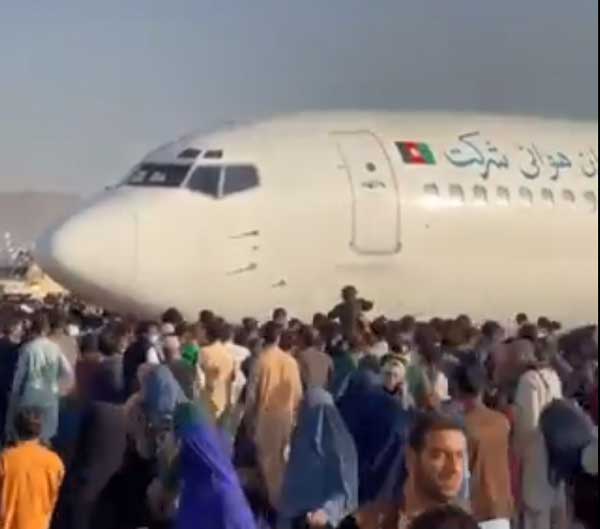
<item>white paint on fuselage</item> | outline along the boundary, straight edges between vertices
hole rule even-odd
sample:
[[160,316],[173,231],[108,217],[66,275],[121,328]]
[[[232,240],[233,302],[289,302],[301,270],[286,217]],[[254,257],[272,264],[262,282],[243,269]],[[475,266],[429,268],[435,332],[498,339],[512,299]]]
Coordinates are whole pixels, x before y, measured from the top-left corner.
[[[519,310],[560,318],[568,324],[598,320],[598,264],[597,215],[589,212],[582,194],[597,190],[597,178],[586,178],[579,167],[578,152],[597,146],[597,125],[495,116],[374,113],[321,113],[292,116],[184,139],[154,151],[145,161],[170,164],[184,148],[223,149],[223,160],[196,160],[198,165],[249,163],[260,169],[261,187],[217,200],[189,190],[121,186],[102,193],[66,223],[49,232],[38,244],[37,256],[50,274],[67,287],[108,307],[153,317],[169,306],[177,306],[193,319],[200,308],[210,308],[230,318],[266,315],[279,304],[304,317],[333,306],[343,285],[355,284],[365,296],[376,300],[376,312],[397,316],[408,313],[424,316],[470,313],[476,318],[493,317],[505,320]],[[481,165],[461,168],[453,166],[444,155],[457,145],[459,135],[478,130],[510,157],[511,169],[492,167],[488,180],[481,177]],[[350,133],[371,134],[383,148],[373,178],[375,189],[353,187],[347,164],[373,163],[374,150],[344,158],[340,138]],[[520,168],[528,159],[518,148],[536,143],[547,153],[566,152],[574,165],[553,182],[547,166],[537,180],[526,180]],[[406,165],[393,142],[425,141],[437,156],[437,166]],[[449,185],[461,185],[466,203],[454,204],[448,194]],[[513,199],[509,205],[499,205],[496,199],[499,186],[509,188]],[[535,196],[533,207],[523,206],[518,195],[525,185]],[[475,186],[487,189],[488,204],[476,203],[473,196]],[[555,208],[541,202],[542,189],[551,189],[556,199]],[[424,185],[435,184],[440,188],[440,199],[425,196]],[[573,206],[562,201],[563,190],[572,190],[578,201]],[[397,246],[390,250],[391,237],[397,237]],[[376,189],[382,180],[386,188]]]

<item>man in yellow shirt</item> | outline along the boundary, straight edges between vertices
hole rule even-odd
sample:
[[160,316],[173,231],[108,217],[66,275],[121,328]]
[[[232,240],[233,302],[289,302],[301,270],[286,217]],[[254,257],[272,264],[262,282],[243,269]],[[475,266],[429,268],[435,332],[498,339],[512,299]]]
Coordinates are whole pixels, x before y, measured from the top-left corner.
[[41,444],[39,440],[42,430],[42,414],[37,408],[24,408],[15,416],[15,428],[18,439],[17,446],[4,451],[0,456],[0,529],[48,529],[64,476],[64,466],[59,457]]
[[203,372],[205,381],[205,392],[208,398],[210,406],[215,415],[215,419],[219,420],[231,404],[233,384],[235,377],[235,361],[230,351],[221,339],[224,326],[224,322],[216,320],[209,324],[206,330],[209,345],[202,349],[199,364]]

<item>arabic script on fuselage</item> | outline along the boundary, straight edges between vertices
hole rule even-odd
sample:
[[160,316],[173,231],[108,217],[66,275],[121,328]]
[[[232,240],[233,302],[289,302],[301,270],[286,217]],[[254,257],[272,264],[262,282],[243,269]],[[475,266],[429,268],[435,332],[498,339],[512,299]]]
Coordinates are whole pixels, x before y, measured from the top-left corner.
[[581,149],[574,154],[570,154],[563,150],[549,150],[533,142],[528,144],[520,143],[515,145],[515,154],[511,155],[508,150],[503,150],[488,139],[479,131],[473,131],[459,135],[456,143],[445,152],[445,156],[449,163],[458,168],[469,168],[477,171],[482,178],[486,180],[490,178],[492,174],[510,170],[514,165],[527,180],[536,180],[542,178],[555,182],[574,170],[578,171],[580,175],[589,178],[597,178],[600,165],[598,161],[598,151],[596,146]]

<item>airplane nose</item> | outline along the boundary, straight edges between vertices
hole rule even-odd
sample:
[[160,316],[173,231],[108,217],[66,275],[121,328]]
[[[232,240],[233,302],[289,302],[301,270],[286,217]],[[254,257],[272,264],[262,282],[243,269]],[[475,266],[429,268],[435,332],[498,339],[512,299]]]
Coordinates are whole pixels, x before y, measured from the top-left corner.
[[56,227],[51,229],[40,238],[35,245],[34,256],[44,271],[55,280],[73,292],[92,296],[105,289],[131,287],[135,279],[137,264],[137,225],[136,216],[131,212],[115,207],[97,206],[71,217]]

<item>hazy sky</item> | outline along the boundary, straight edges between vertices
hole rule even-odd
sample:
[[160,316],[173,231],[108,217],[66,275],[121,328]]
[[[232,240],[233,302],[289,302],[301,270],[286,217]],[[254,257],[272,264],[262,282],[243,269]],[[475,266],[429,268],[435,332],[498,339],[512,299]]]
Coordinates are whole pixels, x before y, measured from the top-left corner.
[[598,0],[417,0],[104,0],[97,2],[78,0],[0,0],[0,190],[16,189],[93,191],[119,178],[150,148],[192,129],[208,127],[229,120],[311,108],[408,108],[473,109],[596,118],[598,111]]

